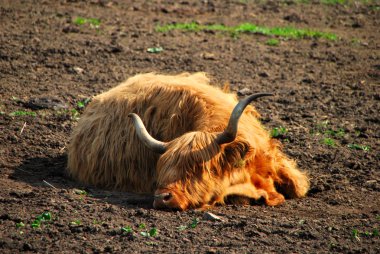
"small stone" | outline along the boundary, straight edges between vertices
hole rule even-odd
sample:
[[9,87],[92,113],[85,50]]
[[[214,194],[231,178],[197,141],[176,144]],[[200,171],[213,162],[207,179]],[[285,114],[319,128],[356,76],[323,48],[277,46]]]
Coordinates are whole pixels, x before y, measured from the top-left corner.
[[270,76],[269,73],[268,73],[264,71],[265,72],[261,72],[258,74],[260,77],[264,77],[265,78]]
[[76,66],[72,68],[74,69],[72,70],[74,70],[76,74],[82,74],[84,71],[84,69]]
[[210,212],[205,212],[203,215],[202,219],[204,220],[213,221],[223,221],[220,217]]
[[243,96],[252,94],[252,91],[251,90],[247,88],[244,88],[240,90],[236,93],[240,96]]
[[215,54],[206,52],[204,53],[202,53],[201,56],[203,59],[208,60],[216,60],[216,58]]

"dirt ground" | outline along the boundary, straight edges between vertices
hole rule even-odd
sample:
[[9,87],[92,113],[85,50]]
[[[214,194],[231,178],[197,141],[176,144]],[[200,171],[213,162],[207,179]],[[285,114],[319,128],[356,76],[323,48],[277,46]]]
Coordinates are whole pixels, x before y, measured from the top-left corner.
[[[379,231],[380,227],[380,127],[380,3],[375,1],[368,4],[328,5],[313,1],[305,5],[297,1],[159,1],[64,0],[52,1],[0,0],[0,253],[30,252],[47,253],[161,252],[183,253],[380,253]],[[241,93],[268,91],[278,95],[255,104],[262,115],[262,121],[268,130],[282,126],[288,131],[278,137],[283,142],[285,152],[310,173],[311,189],[306,199],[290,200],[277,208],[263,205],[215,207],[209,211],[221,217],[222,221],[201,220],[205,212],[197,211],[175,212],[159,211],[152,209],[152,198],[83,186],[66,176],[66,147],[69,136],[82,110],[80,102],[112,87],[134,74],[152,72],[168,73],[206,71],[219,86],[229,82],[232,90]],[[155,32],[155,25],[193,21],[206,24],[234,25],[249,22],[264,26],[291,26],[335,33],[341,38],[335,41],[322,39],[280,40],[280,46],[266,45],[267,37],[255,34],[245,34],[235,38],[225,33],[208,31],[200,32],[173,31],[165,33]],[[78,25],[73,22],[76,17],[96,18],[101,20],[99,28],[89,24]],[[31,227],[36,217],[49,211],[39,227]],[[164,51],[154,54],[146,51],[153,47],[162,47]],[[143,236],[152,229],[157,229],[156,236]],[[22,116],[25,111],[34,113]]]

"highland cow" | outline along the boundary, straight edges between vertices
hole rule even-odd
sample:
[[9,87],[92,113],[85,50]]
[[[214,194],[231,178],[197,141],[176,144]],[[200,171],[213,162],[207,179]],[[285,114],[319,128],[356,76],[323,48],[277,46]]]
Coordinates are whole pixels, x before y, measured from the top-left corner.
[[280,143],[271,137],[258,120],[259,115],[250,102],[260,97],[271,95],[266,93],[254,94],[239,102],[236,96],[211,85],[209,80],[204,73],[184,74],[173,76],[149,73],[135,76],[116,87],[93,98],[85,110],[72,134],[68,149],[68,171],[73,177],[86,184],[131,192],[154,194],[154,208],[183,210],[195,208],[205,208],[218,204],[224,204],[229,197],[241,197],[242,202],[249,200],[262,200],[269,206],[279,205],[285,201],[285,197],[302,197],[308,192],[309,182],[306,174],[298,169],[295,162],[287,157],[280,149]]

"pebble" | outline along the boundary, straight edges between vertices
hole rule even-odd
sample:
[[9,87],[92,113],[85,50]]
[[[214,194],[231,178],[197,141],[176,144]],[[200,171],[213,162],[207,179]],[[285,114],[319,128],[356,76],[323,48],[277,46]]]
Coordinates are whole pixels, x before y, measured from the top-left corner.
[[248,88],[244,88],[240,90],[236,93],[240,96],[243,96],[252,94],[252,91]]
[[203,215],[202,219],[204,220],[213,221],[223,221],[220,217],[210,212],[205,212]]

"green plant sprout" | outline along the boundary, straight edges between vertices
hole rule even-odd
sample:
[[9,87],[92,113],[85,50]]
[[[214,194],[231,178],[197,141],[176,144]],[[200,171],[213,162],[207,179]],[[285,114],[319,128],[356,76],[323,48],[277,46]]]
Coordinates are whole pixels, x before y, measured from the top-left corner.
[[321,142],[326,145],[331,147],[335,147],[336,145],[335,141],[334,140],[334,139],[326,137],[324,138],[323,138]]
[[357,240],[358,241],[360,241],[359,232],[359,230],[355,229],[354,230],[353,228],[352,233],[353,238]]
[[152,53],[159,53],[163,51],[164,49],[161,47],[151,47],[153,48],[149,48],[148,47],[147,52]]
[[18,222],[20,223],[16,223],[16,228],[20,228],[25,226],[26,225],[22,222]]
[[101,22],[99,19],[93,18],[88,18],[78,17],[74,19],[73,23],[77,25],[91,24],[89,25],[93,28],[99,29]]
[[286,133],[287,135],[288,130],[284,127],[276,127],[272,129],[270,135],[274,138],[285,137]]
[[76,221],[72,221],[71,224],[72,225],[77,225],[78,226],[82,224],[80,220],[74,220]]
[[34,112],[24,111],[15,111],[11,113],[8,115],[14,117],[21,116],[31,116],[35,117],[38,115]]
[[154,237],[158,235],[158,231],[157,229],[153,227],[154,228],[152,228],[148,231],[146,231],[140,232],[141,235],[145,237]]
[[177,227],[177,230],[181,231],[185,230],[189,228],[196,228],[199,223],[199,219],[198,218],[194,218],[192,221],[192,222],[187,225],[181,225]]
[[80,113],[74,108],[70,110],[71,115],[71,119],[75,121],[79,120]]
[[121,228],[121,229],[123,233],[127,233],[128,234],[133,233],[133,231],[132,227],[128,226],[124,227]]
[[265,43],[266,45],[271,46],[278,46],[280,42],[279,40],[275,39],[271,38],[273,39],[268,39]]
[[87,195],[88,193],[84,190],[77,189],[73,191],[75,192],[73,193],[80,195]]
[[362,150],[366,152],[370,151],[370,147],[365,145],[353,144],[348,144],[348,146],[347,144],[348,148],[356,150]]
[[33,228],[39,228],[41,224],[41,222],[48,221],[50,221],[52,217],[50,212],[48,211],[45,212],[38,216],[36,218],[32,223],[31,226]]
[[371,237],[378,237],[379,235],[379,230],[376,228],[371,231],[373,232],[367,231],[362,232],[357,229],[353,229],[352,231],[352,235],[355,240],[360,241],[360,236]]
[[192,228],[198,227],[197,226],[199,223],[199,219],[198,218],[194,218],[192,222],[191,222],[189,226]]
[[81,101],[78,101],[77,103],[77,107],[80,109],[84,108],[91,100],[91,98],[87,98]]

